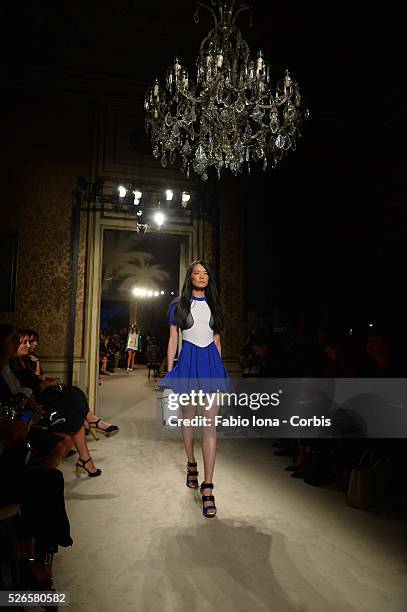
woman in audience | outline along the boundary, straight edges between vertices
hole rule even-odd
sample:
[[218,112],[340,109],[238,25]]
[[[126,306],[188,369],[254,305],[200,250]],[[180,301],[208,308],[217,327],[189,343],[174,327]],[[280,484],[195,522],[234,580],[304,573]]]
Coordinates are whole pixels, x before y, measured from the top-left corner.
[[109,375],[107,368],[109,358],[110,354],[109,349],[109,338],[107,334],[103,333],[101,335],[99,346],[99,351],[100,371],[99,369],[101,375]]
[[89,409],[86,398],[82,391],[76,387],[63,387],[52,381],[40,381],[30,367],[29,359],[30,345],[29,336],[26,331],[21,329],[16,331],[19,337],[19,343],[12,367],[14,373],[23,387],[27,387],[32,390],[33,397],[40,405],[44,405],[46,409],[60,413],[66,421],[55,428],[59,433],[67,434],[72,436],[79,455],[78,461],[76,465],[76,471],[78,478],[84,470],[91,478],[101,475],[101,470],[94,465],[87,446],[85,428],[84,424],[87,416],[92,420],[92,414]]
[[[76,395],[79,395],[80,399],[86,406],[87,410],[85,427],[87,432],[91,432],[96,438],[96,433],[101,433],[107,437],[111,437],[119,432],[119,428],[99,418],[96,414],[89,410],[86,398],[83,393],[78,387],[72,386],[70,389],[75,391]],[[30,356],[32,352],[31,341],[32,333],[37,339],[37,343],[34,347],[38,346],[39,337],[37,332],[32,332],[32,330],[19,329],[17,332],[20,338],[20,344],[22,344],[23,337],[26,347],[20,346],[19,351],[19,357],[23,366],[29,364],[26,354],[26,348],[28,348]],[[52,388],[58,388],[62,387],[66,392],[67,388],[61,383],[60,379],[47,374],[42,373],[39,377],[41,390]],[[29,341],[27,344],[27,335]]]
[[43,376],[43,372],[41,366],[39,358],[35,354],[39,341],[39,334],[34,330],[27,330],[30,340],[30,364],[33,370],[38,377]]
[[[52,558],[59,546],[67,547],[72,545],[69,521],[65,511],[64,496],[64,483],[62,473],[56,469],[33,464],[25,441],[32,422],[24,423],[1,417],[0,422],[0,505],[21,504],[21,510],[18,521],[18,544],[20,557],[26,560],[27,580],[24,586],[42,590],[52,588]],[[16,352],[18,338],[11,325],[0,324],[0,401],[5,401],[12,396],[6,379],[13,383],[13,376],[9,377],[7,371],[10,355]],[[25,407],[35,413],[38,409],[30,394],[30,390],[20,387],[16,383],[17,391],[26,402]],[[28,559],[33,557],[32,542],[34,537],[34,563],[28,563]],[[3,372],[6,367],[6,378],[3,378]]]
[[[41,413],[41,408],[37,403],[32,396],[32,389],[26,387],[22,387],[19,381],[12,372],[9,365],[10,358],[14,357],[19,341],[19,336],[14,333],[12,325],[0,325],[0,353],[1,357],[0,376],[0,402],[7,405],[11,399],[20,399],[26,402],[26,408],[34,413]],[[33,456],[44,465],[51,467],[57,467],[64,456],[69,452],[73,445],[73,440],[72,436],[52,431],[48,428],[48,424],[44,420],[39,422],[37,426],[30,429],[28,436],[33,448]]]

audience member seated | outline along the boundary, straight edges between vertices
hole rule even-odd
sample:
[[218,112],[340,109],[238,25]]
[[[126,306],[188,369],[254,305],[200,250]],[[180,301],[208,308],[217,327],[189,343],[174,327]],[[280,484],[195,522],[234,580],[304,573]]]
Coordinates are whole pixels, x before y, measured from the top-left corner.
[[[18,520],[18,545],[23,574],[23,587],[35,590],[43,590],[52,588],[52,559],[59,546],[68,547],[72,545],[69,521],[65,510],[64,495],[64,482],[62,474],[59,470],[38,464],[32,458],[27,438],[38,408],[32,400],[29,389],[17,386],[17,392],[25,402],[24,411],[31,419],[24,423],[17,412],[18,420],[0,417],[0,505],[21,504],[21,510]],[[1,374],[6,367],[6,380],[0,375],[0,400],[3,406],[7,398],[8,380],[13,387],[14,379],[7,371],[10,354],[15,352],[18,340],[12,326],[1,324],[0,329],[0,368]]]
[[108,334],[102,333],[100,342],[99,347],[99,355],[100,369],[99,371],[101,375],[109,375],[109,372],[107,371],[108,363],[110,357],[109,338]]
[[11,370],[9,365],[10,359],[14,357],[19,343],[19,335],[14,333],[12,325],[0,325],[1,356],[0,379],[0,402],[6,407],[11,401],[15,404],[23,402],[27,410],[37,417],[39,415],[40,419],[36,418],[37,424],[31,427],[28,435],[33,448],[33,456],[43,464],[52,467],[57,467],[62,459],[70,450],[73,444],[73,437],[53,431],[54,419],[50,420],[42,415],[42,410],[33,397],[32,388],[22,387],[20,383]]
[[264,336],[260,335],[257,335],[252,338],[251,343],[252,351],[254,356],[253,359],[253,364],[257,371],[256,376],[263,378],[270,378],[278,375],[278,368],[275,357],[272,353],[271,344],[270,340]]
[[90,456],[86,441],[85,422],[90,429],[94,429],[109,436],[118,431],[117,427],[103,421],[90,411],[85,394],[77,387],[64,387],[54,380],[41,381],[33,372],[29,362],[30,343],[29,336],[24,329],[17,330],[20,341],[15,358],[13,360],[13,370],[21,385],[32,390],[34,399],[47,410],[60,414],[65,421],[55,427],[55,431],[72,436],[79,455],[77,466],[77,476],[79,477],[82,471],[93,477],[101,475],[101,470],[97,469]]
[[30,363],[33,370],[36,375],[40,378],[44,375],[42,370],[40,361],[38,357],[35,353],[39,343],[39,334],[34,330],[26,330],[29,336],[30,344]]

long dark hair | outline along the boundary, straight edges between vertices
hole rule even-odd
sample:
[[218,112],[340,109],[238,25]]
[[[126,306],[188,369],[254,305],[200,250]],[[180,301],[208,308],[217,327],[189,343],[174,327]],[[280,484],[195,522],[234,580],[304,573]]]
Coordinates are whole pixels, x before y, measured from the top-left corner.
[[[186,328],[188,314],[190,313],[192,292],[193,288],[191,277],[194,267],[199,264],[204,267],[208,275],[208,284],[205,288],[205,296],[213,317],[214,322],[212,328],[215,333],[220,333],[223,329],[224,325],[223,316],[223,310],[218,292],[216,286],[213,273],[207,262],[202,260],[198,260],[191,263],[188,268],[186,274],[180,297],[176,298],[177,304],[174,317],[174,322],[181,330]],[[176,301],[174,299],[172,303]]]

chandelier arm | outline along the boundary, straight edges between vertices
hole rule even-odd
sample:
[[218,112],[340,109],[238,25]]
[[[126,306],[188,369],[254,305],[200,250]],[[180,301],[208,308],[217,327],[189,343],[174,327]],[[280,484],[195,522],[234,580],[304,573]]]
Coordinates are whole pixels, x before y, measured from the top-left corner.
[[198,7],[202,7],[206,9],[212,14],[215,24],[215,29],[218,29],[218,20],[216,14],[211,7],[206,4],[202,2],[198,1],[196,6]]
[[239,49],[242,39],[241,33],[239,29],[235,27],[236,37],[236,42],[234,58],[232,66],[233,83],[236,83],[237,70],[238,60]]
[[239,8],[236,12],[232,20],[232,27],[234,27],[236,20],[239,14],[244,11],[247,10],[253,11],[253,6],[251,5],[247,5]]
[[[269,105],[265,105],[261,104],[258,105],[258,108],[265,109],[271,109],[275,107],[276,106],[280,106],[285,103],[288,99],[290,97],[286,96],[284,96],[282,97],[274,100],[273,104]],[[263,96],[266,97],[268,96]]]
[[245,61],[247,64],[248,59],[250,55],[250,49],[248,43],[242,38],[241,37],[241,42],[242,42],[245,48]]

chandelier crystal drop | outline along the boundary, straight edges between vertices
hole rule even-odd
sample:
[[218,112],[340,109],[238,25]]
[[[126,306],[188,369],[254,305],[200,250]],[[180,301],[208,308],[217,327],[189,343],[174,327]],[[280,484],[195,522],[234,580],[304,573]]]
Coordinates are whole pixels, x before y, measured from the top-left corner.
[[226,168],[236,175],[245,170],[250,173],[250,164],[260,162],[264,171],[269,165],[273,167],[291,150],[295,151],[302,124],[309,116],[309,110],[303,107],[298,84],[287,70],[281,79],[272,88],[270,64],[266,61],[262,50],[258,51],[256,59],[251,58],[249,48],[236,25],[236,19],[241,12],[252,8],[242,1],[236,9],[235,0],[212,0],[212,7],[199,1],[195,13],[195,22],[199,20],[199,7],[204,8],[210,12],[214,20],[214,27],[202,42],[196,63],[197,71],[195,82],[190,78],[189,72],[177,56],[167,70],[165,87],[156,79],[145,95],[146,131],[150,133],[154,158],[160,159],[163,167],[174,164],[177,155],[181,160],[181,169],[189,179],[191,167],[205,182],[208,178],[209,169],[212,165],[220,179],[221,170]]

